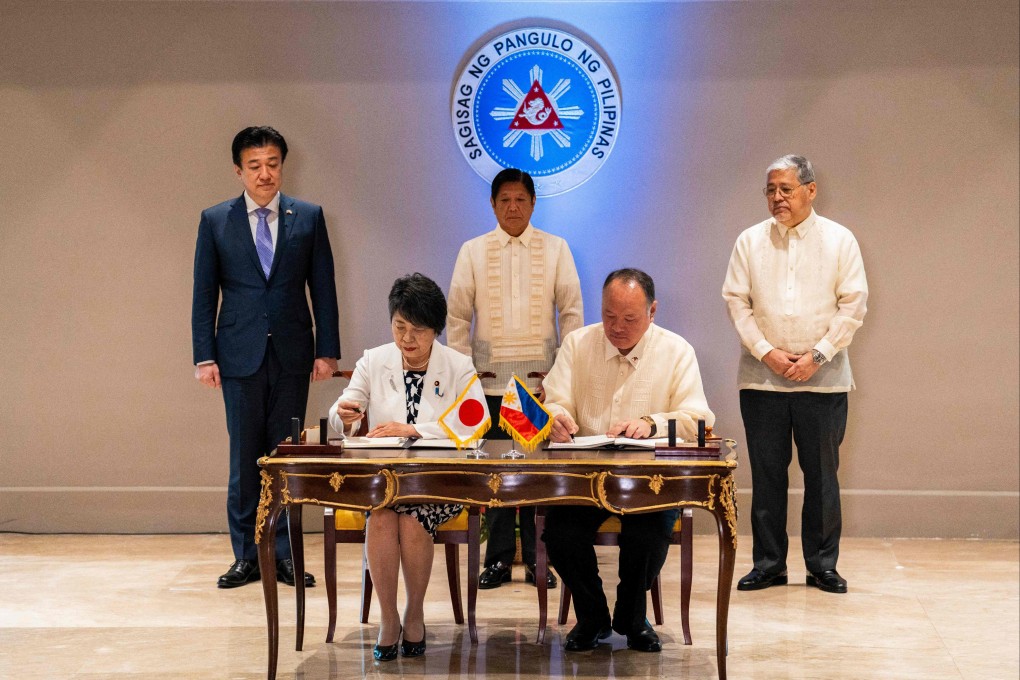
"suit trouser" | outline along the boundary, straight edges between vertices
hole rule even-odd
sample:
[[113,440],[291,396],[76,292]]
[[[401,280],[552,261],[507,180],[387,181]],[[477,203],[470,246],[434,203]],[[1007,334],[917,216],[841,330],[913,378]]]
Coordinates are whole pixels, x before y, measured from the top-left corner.
[[[513,561],[516,550],[515,530],[519,510],[520,516],[520,534],[522,550],[522,558],[525,564],[534,564],[536,560],[535,551],[535,507],[506,507],[504,508],[487,508],[485,513],[489,536],[487,542],[484,563],[487,567],[499,562],[510,565]],[[485,395],[492,422],[490,429],[485,435],[486,439],[507,440],[511,437],[498,426],[500,404],[502,399],[502,395]]]
[[489,535],[487,543],[484,563],[486,567],[491,566],[498,562],[508,565],[512,564],[516,551],[515,529],[517,525],[518,510],[520,519],[520,534],[522,550],[522,558],[525,564],[534,565],[536,561],[535,548],[536,532],[534,507],[505,507],[503,508],[488,508],[485,512]]
[[788,496],[788,471],[792,458],[792,442],[796,444],[799,464],[804,478],[804,498],[801,520],[801,535],[804,561],[809,572],[836,569],[841,531],[841,510],[838,478],[839,448],[844,436],[847,416],[847,393],[781,392],[745,389],[739,392],[752,477],[752,525],[754,566],[768,574],[779,574],[787,569],[788,536],[786,531]]
[[[543,537],[550,561],[564,583],[572,592],[577,621],[598,624],[609,621],[609,609],[599,572],[594,544],[595,534],[603,522],[613,514],[606,509],[578,506],[553,506],[548,509]],[[620,518],[622,527],[619,539],[619,582],[612,621],[615,627],[625,631],[646,621],[647,593],[666,560],[674,525],[679,514],[678,509],[659,512],[625,515]]]
[[[230,446],[230,465],[227,504],[228,525],[235,559],[257,560],[257,547],[254,541],[254,529],[261,487],[260,469],[257,463],[259,458],[269,453],[290,434],[292,417],[304,419],[309,387],[309,373],[289,374],[283,372],[270,337],[262,364],[252,376],[221,378]],[[276,550],[278,560],[290,557],[290,550],[286,522],[281,520],[277,535]]]

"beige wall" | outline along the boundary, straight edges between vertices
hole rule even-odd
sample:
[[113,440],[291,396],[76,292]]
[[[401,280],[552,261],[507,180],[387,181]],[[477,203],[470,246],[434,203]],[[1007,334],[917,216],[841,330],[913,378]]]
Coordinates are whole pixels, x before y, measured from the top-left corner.
[[[1016,2],[804,2],[704,2],[700,3],[0,2],[0,113],[5,149],[0,167],[0,335],[2,343],[0,531],[222,531],[227,445],[220,394],[200,388],[192,378],[189,323],[193,247],[199,209],[239,193],[227,152],[230,139],[245,124],[270,123],[291,143],[285,189],[324,206],[334,246],[346,368],[362,349],[386,340],[385,295],[394,276],[419,269],[447,286],[459,242],[491,227],[485,184],[468,168],[455,145],[447,109],[455,68],[474,41],[497,25],[529,16],[567,22],[593,37],[615,62],[625,101],[619,141],[607,164],[591,181],[567,195],[540,200],[534,222],[570,240],[585,288],[588,322],[597,320],[599,282],[612,267],[646,268],[659,284],[660,323],[687,336],[699,353],[706,390],[723,433],[743,439],[734,381],[738,346],[718,293],[730,250],[739,230],[764,218],[763,167],[777,155],[795,150],[814,159],[819,175],[818,211],[852,228],[861,242],[872,291],[871,310],[851,350],[857,382],[841,461],[848,535],[1018,537],[1018,11]],[[340,386],[313,385],[308,416],[322,414]],[[746,465],[739,472],[745,523],[751,483]],[[791,526],[796,526],[800,496],[793,491]]]

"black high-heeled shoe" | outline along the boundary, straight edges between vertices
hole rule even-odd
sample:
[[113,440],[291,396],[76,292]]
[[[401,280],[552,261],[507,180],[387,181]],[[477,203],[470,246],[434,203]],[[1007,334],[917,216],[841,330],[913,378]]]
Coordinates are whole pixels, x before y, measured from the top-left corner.
[[405,657],[415,657],[423,655],[426,650],[426,641],[425,628],[423,624],[423,636],[421,640],[417,642],[411,642],[406,640],[402,640],[400,645],[401,651],[401,655]]
[[391,661],[396,659],[397,655],[398,647],[403,647],[399,641],[402,634],[402,627],[398,634],[398,641],[391,645],[382,645],[376,644],[373,649],[373,655],[376,661]]

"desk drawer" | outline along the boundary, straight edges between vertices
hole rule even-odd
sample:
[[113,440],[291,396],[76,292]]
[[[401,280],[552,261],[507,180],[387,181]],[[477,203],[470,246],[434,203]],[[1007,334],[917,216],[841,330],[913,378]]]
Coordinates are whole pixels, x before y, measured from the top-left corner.
[[504,472],[491,472],[463,470],[427,470],[396,473],[397,487],[396,502],[405,503],[433,502],[446,503],[459,503],[489,507],[520,505],[546,505],[551,504],[598,505],[595,487],[598,472],[583,472],[572,473],[560,471],[524,470]]

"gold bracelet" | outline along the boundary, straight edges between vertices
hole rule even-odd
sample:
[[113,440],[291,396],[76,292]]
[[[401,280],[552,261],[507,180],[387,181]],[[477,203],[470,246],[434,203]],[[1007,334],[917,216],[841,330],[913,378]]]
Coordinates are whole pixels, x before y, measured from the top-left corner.
[[640,419],[646,422],[650,427],[649,438],[654,437],[657,431],[657,426],[654,420],[651,416],[646,415],[641,417]]

